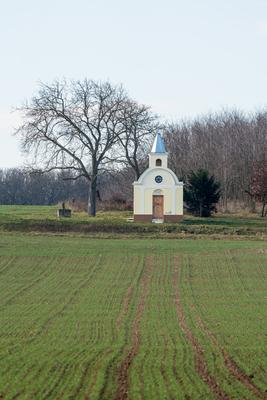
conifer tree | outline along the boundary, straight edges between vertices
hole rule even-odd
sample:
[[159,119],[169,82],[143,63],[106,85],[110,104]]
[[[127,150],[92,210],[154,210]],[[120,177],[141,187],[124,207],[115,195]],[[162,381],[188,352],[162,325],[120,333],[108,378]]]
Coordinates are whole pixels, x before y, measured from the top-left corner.
[[200,169],[195,172],[191,172],[188,178],[187,183],[185,187],[185,201],[188,207],[188,211],[195,215],[203,217],[207,217],[211,215],[212,211],[215,211],[216,207],[221,195],[220,188],[220,183],[216,181],[214,176],[209,176],[208,170]]

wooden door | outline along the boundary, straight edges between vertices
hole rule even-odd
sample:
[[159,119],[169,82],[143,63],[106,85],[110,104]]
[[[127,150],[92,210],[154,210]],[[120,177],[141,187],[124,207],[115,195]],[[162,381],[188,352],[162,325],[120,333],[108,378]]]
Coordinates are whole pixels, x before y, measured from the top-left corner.
[[163,219],[163,195],[153,195],[153,219]]

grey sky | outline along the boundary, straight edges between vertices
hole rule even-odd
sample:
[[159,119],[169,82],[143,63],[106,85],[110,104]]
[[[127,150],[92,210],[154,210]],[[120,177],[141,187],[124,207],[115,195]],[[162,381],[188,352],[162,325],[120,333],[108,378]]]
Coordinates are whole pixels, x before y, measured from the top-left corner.
[[108,79],[114,83],[122,83],[132,97],[141,102],[149,105],[164,118],[176,120],[227,107],[234,107],[252,111],[267,105],[267,0],[257,0],[137,0],[133,1],[121,0],[48,0],[44,1],[32,0],[2,0],[0,19],[1,70],[0,127],[0,168],[21,165],[22,161],[18,148],[18,140],[11,135],[19,120],[18,116],[10,111],[33,94],[39,81],[49,82],[56,78],[77,78]]

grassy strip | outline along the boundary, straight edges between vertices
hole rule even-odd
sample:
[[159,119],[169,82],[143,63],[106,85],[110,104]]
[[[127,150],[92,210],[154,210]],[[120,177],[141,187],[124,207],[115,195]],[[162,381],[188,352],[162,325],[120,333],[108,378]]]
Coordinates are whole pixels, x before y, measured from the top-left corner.
[[17,232],[69,233],[92,234],[123,234],[127,235],[142,234],[153,234],[192,235],[217,235],[256,236],[267,235],[267,227],[263,226],[257,227],[251,227],[247,226],[241,227],[236,227],[220,225],[216,225],[216,220],[213,225],[200,225],[194,224],[190,225],[185,223],[175,224],[145,224],[125,222],[98,222],[90,221],[90,223],[83,221],[79,222],[57,221],[44,220],[40,221],[32,220],[21,220],[21,221],[2,223],[0,221],[0,231]]
[[40,206],[0,206],[0,231],[59,233],[77,233],[89,235],[94,234],[98,235],[105,234],[138,235],[171,235],[175,236],[188,235],[214,235],[257,236],[267,235],[267,224],[265,220],[254,215],[243,216],[239,215],[219,215],[209,218],[199,218],[186,215],[181,223],[171,224],[158,224],[129,222],[127,219],[132,215],[128,212],[99,212],[95,218],[90,217],[83,212],[74,212],[71,219],[58,219],[56,216],[56,207]]

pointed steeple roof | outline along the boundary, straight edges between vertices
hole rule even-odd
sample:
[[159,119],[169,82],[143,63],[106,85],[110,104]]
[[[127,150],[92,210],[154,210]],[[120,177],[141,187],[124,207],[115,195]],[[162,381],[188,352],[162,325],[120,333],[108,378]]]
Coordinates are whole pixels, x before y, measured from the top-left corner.
[[151,153],[166,153],[166,151],[163,139],[162,138],[160,132],[158,132],[154,140],[153,145],[151,151]]

